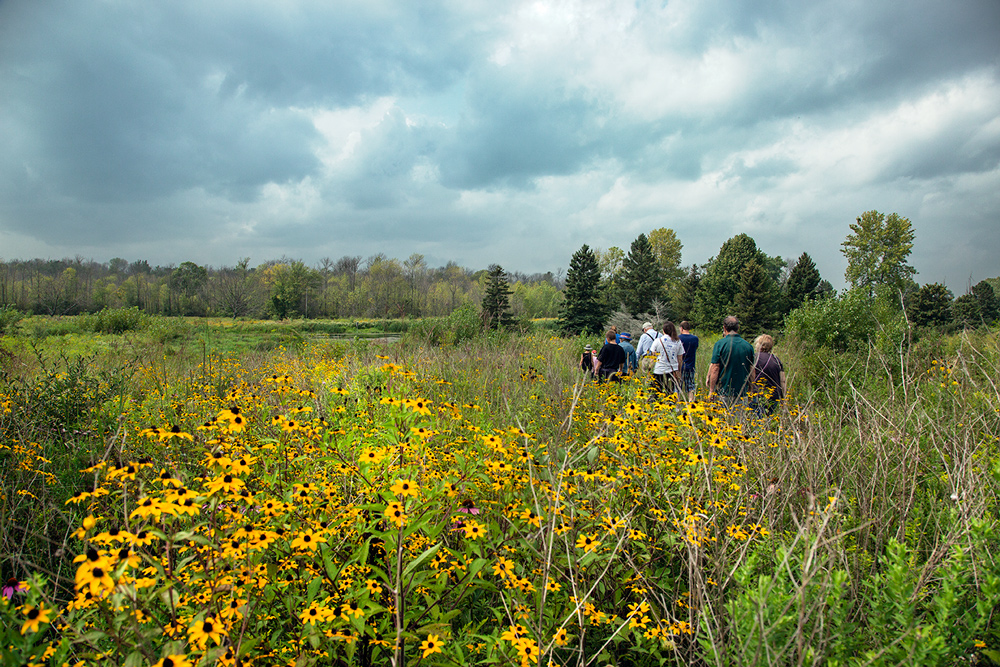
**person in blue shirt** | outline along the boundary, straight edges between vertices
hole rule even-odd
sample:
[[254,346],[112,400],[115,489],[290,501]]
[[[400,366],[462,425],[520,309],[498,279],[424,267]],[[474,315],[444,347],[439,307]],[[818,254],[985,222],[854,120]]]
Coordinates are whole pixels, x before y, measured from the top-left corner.
[[631,375],[638,369],[638,360],[636,350],[631,344],[631,334],[624,332],[619,335],[619,344],[626,353],[627,360],[624,374]]
[[695,362],[699,342],[699,338],[690,332],[691,326],[689,321],[685,320],[680,323],[680,335],[679,337],[684,349],[684,361],[682,369],[682,383],[687,393],[689,402],[694,400],[696,385]]

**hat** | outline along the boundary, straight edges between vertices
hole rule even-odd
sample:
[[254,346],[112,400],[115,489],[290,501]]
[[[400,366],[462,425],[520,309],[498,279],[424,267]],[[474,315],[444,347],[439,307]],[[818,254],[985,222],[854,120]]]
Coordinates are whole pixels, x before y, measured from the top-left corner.
[[652,323],[648,322],[644,322],[642,326],[643,330],[648,329],[646,328],[651,328],[653,327]]
[[627,340],[625,341],[631,340],[631,334],[629,333],[621,333],[619,337],[621,341],[622,340]]
[[593,347],[589,344],[587,344],[584,349],[585,352],[594,350],[593,349]]

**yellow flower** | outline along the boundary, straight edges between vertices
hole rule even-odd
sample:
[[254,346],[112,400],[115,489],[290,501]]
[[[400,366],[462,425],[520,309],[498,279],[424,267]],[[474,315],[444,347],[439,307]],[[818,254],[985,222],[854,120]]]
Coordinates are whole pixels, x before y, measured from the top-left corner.
[[539,650],[535,641],[527,637],[523,637],[516,640],[514,644],[522,661],[522,665],[527,665],[532,662],[537,664],[538,660]]
[[557,630],[553,636],[554,643],[558,646],[563,646],[567,645],[568,641],[568,633],[565,628],[561,628]]
[[352,600],[341,605],[341,616],[346,620],[350,620],[352,615],[359,618],[364,616],[364,610],[362,610],[357,602]]
[[483,537],[486,533],[486,528],[474,520],[469,520],[459,529],[463,530],[467,539],[475,540]]
[[417,496],[419,493],[419,488],[417,484],[411,480],[400,479],[389,489],[394,495],[403,497],[410,496]]
[[315,533],[311,528],[304,531],[292,541],[291,546],[297,550],[313,552],[318,548],[319,544],[327,541],[321,534]]
[[152,667],[193,667],[187,659],[185,655],[173,654],[164,657],[159,661],[155,663]]
[[596,534],[592,536],[588,535],[581,535],[578,539],[576,545],[577,548],[581,548],[588,552],[595,550],[602,543],[597,538]]
[[388,505],[384,513],[385,517],[398,528],[402,528],[407,522],[407,518],[401,504],[397,502],[393,502]]
[[222,624],[211,616],[208,616],[204,619],[196,622],[189,628],[189,637],[192,643],[197,646],[200,650],[204,650],[210,638],[216,645],[221,645],[225,633]]
[[37,606],[27,606],[22,610],[27,619],[22,626],[21,633],[23,635],[29,632],[37,632],[41,623],[50,623],[50,618],[51,610],[45,608],[41,605]]
[[442,652],[442,645],[439,636],[434,634],[429,634],[426,640],[421,643],[420,648],[423,651],[422,658],[426,658],[433,654]]
[[408,408],[419,414],[429,416],[431,413],[430,409],[431,401],[420,399],[404,399],[403,404]]

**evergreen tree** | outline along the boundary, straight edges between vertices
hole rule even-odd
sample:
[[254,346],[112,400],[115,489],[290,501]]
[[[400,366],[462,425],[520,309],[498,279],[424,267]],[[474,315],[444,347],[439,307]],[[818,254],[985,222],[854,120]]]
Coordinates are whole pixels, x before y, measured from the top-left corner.
[[911,325],[919,327],[926,327],[943,326],[953,322],[952,309],[953,294],[944,285],[937,283],[932,283],[923,286],[911,294],[907,300],[906,307],[906,313]]
[[979,303],[975,296],[971,292],[955,299],[952,305],[952,312],[954,321],[963,327],[968,327],[972,328],[980,326],[983,320],[980,313]]
[[737,291],[733,304],[733,313],[740,321],[741,334],[747,339],[771,328],[777,323],[779,294],[775,281],[764,267],[756,260],[751,260],[744,265],[737,282]]
[[690,320],[694,325],[698,324],[695,315],[695,299],[702,276],[701,268],[697,264],[692,264],[687,271],[685,276],[672,295],[671,306],[678,320]]
[[821,281],[820,273],[808,253],[803,252],[792,269],[785,285],[785,299],[784,314],[801,306],[806,300],[814,295]]
[[493,264],[488,267],[485,290],[481,306],[481,316],[487,328],[495,329],[507,326],[513,323],[513,318],[509,311],[511,291],[506,273],[500,265]]
[[984,279],[971,288],[971,294],[977,299],[979,310],[979,316],[983,324],[989,325],[996,321],[1000,313],[1000,304],[992,287],[989,282]]
[[662,300],[664,282],[660,266],[649,240],[643,233],[632,243],[628,254],[623,261],[623,284],[620,289],[623,307],[634,317],[653,311],[653,302]]
[[572,256],[566,279],[563,303],[558,324],[559,330],[566,334],[577,335],[581,333],[594,334],[602,332],[607,313],[601,294],[601,270],[596,255],[586,244]]
[[717,257],[711,260],[699,285],[695,300],[696,317],[700,325],[714,329],[721,326],[723,318],[733,312],[738,291],[738,282],[745,266],[751,261],[756,261],[760,267],[771,266],[770,258],[758,249],[754,240],[746,234],[739,234],[723,244]]

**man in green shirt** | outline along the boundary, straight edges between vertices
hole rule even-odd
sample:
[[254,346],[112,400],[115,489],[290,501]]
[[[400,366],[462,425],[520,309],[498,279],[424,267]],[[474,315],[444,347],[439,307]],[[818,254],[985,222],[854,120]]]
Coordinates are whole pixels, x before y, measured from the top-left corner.
[[739,323],[736,317],[728,315],[723,322],[724,336],[714,345],[707,379],[710,397],[717,392],[728,404],[746,395],[749,384],[749,378],[754,365],[755,352],[751,344],[739,336]]

